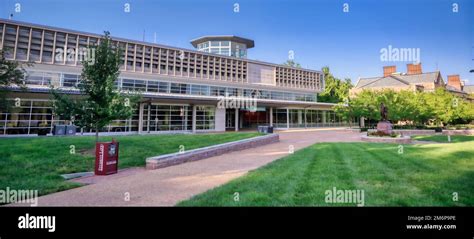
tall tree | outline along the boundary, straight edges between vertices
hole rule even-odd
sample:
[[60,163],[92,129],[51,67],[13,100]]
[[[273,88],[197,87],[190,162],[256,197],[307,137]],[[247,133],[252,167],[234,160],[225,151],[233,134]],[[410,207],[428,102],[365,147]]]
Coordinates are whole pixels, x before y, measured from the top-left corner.
[[18,86],[23,89],[27,89],[24,82],[25,75],[26,77],[26,72],[23,68],[22,64],[18,62],[14,61],[10,61],[6,60],[5,55],[5,51],[0,49],[0,110],[8,110],[9,106],[6,99],[6,95],[8,91],[8,87],[13,85]]
[[322,71],[323,71],[325,82],[325,87],[322,93],[318,97],[318,101],[323,102],[332,103],[336,103],[343,102],[347,99],[349,95],[349,91],[353,86],[350,79],[346,79],[342,80],[334,77],[330,71],[329,67],[323,67]]
[[52,90],[53,96],[55,100],[54,108],[56,113],[64,119],[73,121],[76,126],[93,128],[95,132],[96,141],[99,141],[99,131],[113,120],[130,118],[133,113],[133,109],[139,98],[139,94],[122,94],[115,88],[114,83],[118,79],[120,66],[122,64],[121,55],[122,50],[116,45],[111,40],[109,32],[105,32],[98,45],[89,46],[88,52],[96,51],[94,57],[87,57],[82,63],[83,67],[81,77],[78,86],[80,92],[83,97],[77,98],[72,98],[68,95],[61,94],[56,90]]
[[285,65],[292,67],[301,68],[301,65],[293,60],[288,60],[282,64]]

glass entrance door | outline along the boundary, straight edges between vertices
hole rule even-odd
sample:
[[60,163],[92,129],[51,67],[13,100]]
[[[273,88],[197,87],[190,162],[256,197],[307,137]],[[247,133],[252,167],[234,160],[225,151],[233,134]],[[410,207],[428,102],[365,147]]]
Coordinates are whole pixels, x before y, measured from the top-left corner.
[[235,129],[235,109],[226,109],[226,129]]

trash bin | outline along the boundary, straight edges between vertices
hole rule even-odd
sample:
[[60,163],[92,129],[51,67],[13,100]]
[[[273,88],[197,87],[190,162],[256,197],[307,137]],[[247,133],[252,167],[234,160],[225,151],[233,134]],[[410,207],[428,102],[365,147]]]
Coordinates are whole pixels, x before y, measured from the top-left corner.
[[267,134],[269,133],[273,133],[273,126],[258,126],[258,131],[259,133],[263,133]]
[[273,126],[268,126],[267,133],[268,133],[272,134],[273,132]]
[[96,143],[96,154],[95,171],[95,175],[106,175],[113,174],[117,173],[118,169],[119,147],[119,143],[114,140],[111,142],[100,142]]
[[54,125],[53,131],[53,135],[65,135],[66,129],[66,125]]
[[76,126],[74,125],[67,125],[66,128],[66,133],[64,134],[69,135],[76,135]]

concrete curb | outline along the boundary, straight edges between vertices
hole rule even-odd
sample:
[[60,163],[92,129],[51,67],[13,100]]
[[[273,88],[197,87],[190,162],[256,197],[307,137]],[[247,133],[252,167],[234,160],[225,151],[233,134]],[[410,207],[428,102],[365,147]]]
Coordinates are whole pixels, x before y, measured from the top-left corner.
[[158,156],[154,157],[150,157],[146,159],[146,170],[152,170],[171,166],[212,157],[224,154],[230,152],[237,151],[260,146],[269,144],[279,142],[279,134],[269,134],[267,135],[225,143],[197,149],[187,151],[183,153],[175,153]]
[[375,137],[365,136],[361,136],[361,140],[365,142],[382,143],[388,143],[407,144],[411,144],[412,142],[411,137],[407,136],[398,137],[394,138],[388,137]]
[[443,135],[474,135],[474,130],[443,130]]

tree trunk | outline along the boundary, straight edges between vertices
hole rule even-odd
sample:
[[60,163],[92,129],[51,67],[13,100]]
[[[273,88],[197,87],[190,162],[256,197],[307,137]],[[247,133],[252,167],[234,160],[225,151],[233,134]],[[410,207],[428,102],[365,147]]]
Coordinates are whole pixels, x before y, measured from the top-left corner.
[[95,133],[96,143],[99,142],[99,131],[97,127],[95,129]]

